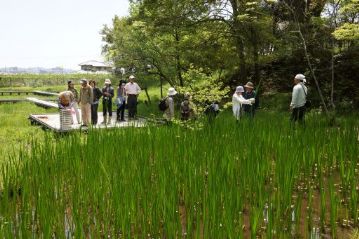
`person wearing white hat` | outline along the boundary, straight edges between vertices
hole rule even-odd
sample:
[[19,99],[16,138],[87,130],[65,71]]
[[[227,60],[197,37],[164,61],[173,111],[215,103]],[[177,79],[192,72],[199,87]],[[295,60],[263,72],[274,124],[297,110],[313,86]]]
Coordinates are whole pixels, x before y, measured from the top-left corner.
[[141,89],[137,83],[133,81],[135,81],[135,76],[131,75],[129,77],[129,82],[125,85],[125,89],[127,97],[127,101],[128,113],[129,119],[132,119],[136,117],[137,111],[137,100],[138,96],[141,91]]
[[302,124],[304,123],[305,112],[306,110],[305,105],[306,101],[307,89],[303,82],[305,80],[305,76],[302,74],[297,74],[294,78],[294,85],[292,93],[292,99],[290,104],[290,108],[292,111],[291,118],[290,118],[293,123],[297,121]]
[[83,79],[79,82],[81,82],[81,86],[80,93],[79,102],[81,106],[81,108],[82,122],[84,126],[88,126],[90,124],[91,120],[91,105],[93,102],[93,92],[92,88],[88,83],[86,79]]
[[[102,124],[111,124],[112,114],[112,99],[114,96],[114,90],[112,86],[111,87],[111,83],[110,79],[105,79],[105,85],[102,89],[103,101],[103,120]],[[107,121],[107,111],[109,117]]]
[[173,97],[177,94],[177,92],[174,87],[170,87],[168,90],[167,96],[166,99],[166,103],[167,107],[165,111],[163,116],[166,120],[168,122],[172,121],[174,117],[174,101]]
[[239,121],[241,116],[241,111],[242,105],[251,105],[255,103],[255,99],[254,98],[248,99],[248,100],[243,97],[244,88],[241,86],[237,86],[235,92],[232,97],[233,109],[233,113],[236,120]]

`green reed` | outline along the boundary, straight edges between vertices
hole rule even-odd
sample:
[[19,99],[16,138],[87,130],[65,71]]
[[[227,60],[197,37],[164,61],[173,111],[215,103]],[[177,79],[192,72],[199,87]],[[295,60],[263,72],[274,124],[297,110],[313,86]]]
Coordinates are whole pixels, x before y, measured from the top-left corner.
[[[345,195],[340,194],[334,184],[342,184],[347,191],[349,214],[357,226],[358,192],[355,186],[358,182],[357,132],[352,130],[354,121],[344,119],[340,128],[327,128],[321,119],[313,121],[308,120],[306,128],[291,128],[286,117],[269,113],[256,116],[254,121],[245,119],[238,123],[230,116],[225,114],[209,124],[205,122],[202,128],[192,130],[178,125],[166,126],[149,125],[145,128],[132,128],[109,130],[92,130],[86,135],[74,133],[61,138],[55,138],[50,134],[42,141],[31,141],[31,150],[22,150],[19,156],[11,158],[8,164],[4,164],[1,171],[0,226],[0,237],[67,238],[100,238],[104,237],[119,238],[236,238],[255,237],[280,238],[291,237],[293,233],[304,236],[309,234],[315,220],[320,217],[323,228],[327,218],[333,228],[342,208],[338,201]],[[328,200],[334,205],[330,210],[330,221],[326,216],[325,205]],[[320,201],[320,215],[315,215],[314,204],[316,200]],[[338,175],[338,181],[326,183],[330,174]],[[308,231],[301,231],[299,224],[307,220]],[[316,189],[321,189],[320,198],[314,198]],[[308,204],[309,211],[303,213],[302,206]],[[330,187],[327,194],[325,187]]]

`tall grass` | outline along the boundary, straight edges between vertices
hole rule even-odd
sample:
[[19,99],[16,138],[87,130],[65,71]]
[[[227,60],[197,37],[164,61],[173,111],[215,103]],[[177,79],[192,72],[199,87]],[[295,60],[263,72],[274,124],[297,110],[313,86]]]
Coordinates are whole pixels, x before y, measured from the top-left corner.
[[[74,134],[56,140],[50,135],[43,141],[32,141],[32,151],[23,151],[2,168],[2,192],[0,202],[0,238],[24,237],[63,238],[71,236],[78,238],[181,238],[255,238],[259,236],[270,238],[289,238],[296,234],[303,236],[310,235],[312,227],[336,226],[336,222],[346,206],[339,203],[343,196],[338,190],[337,184],[344,184],[348,191],[351,227],[357,226],[358,204],[357,198],[358,166],[357,130],[353,130],[355,121],[351,119],[344,120],[339,128],[327,128],[322,120],[308,120],[306,128],[291,129],[288,120],[279,114],[258,115],[254,121],[242,120],[239,124],[226,114],[199,130],[191,130],[176,125],[160,127],[156,126],[112,130],[90,131],[88,135]],[[318,207],[326,202],[333,203],[329,215]],[[343,168],[340,174],[340,163],[353,166],[353,170]],[[319,198],[321,188],[327,188],[327,193]],[[300,225],[307,220],[309,225],[303,229]],[[339,229],[333,228],[333,236],[337,235]],[[325,224],[317,224],[318,218]],[[317,208],[316,200],[321,202]]]

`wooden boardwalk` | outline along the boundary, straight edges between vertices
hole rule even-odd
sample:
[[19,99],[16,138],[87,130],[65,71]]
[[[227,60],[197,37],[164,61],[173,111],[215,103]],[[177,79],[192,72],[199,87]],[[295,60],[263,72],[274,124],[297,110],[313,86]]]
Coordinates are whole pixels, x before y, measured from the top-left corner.
[[4,91],[0,91],[0,95],[2,96],[7,95],[20,95],[24,94],[29,95],[29,94],[45,96],[57,96],[60,94],[55,92],[39,91],[24,91],[18,90],[20,91],[14,90],[2,90]]
[[[44,129],[48,129],[55,132],[60,133],[74,131],[78,131],[82,129],[81,124],[77,124],[75,115],[73,113],[73,119],[74,123],[69,130],[62,130],[60,126],[60,117],[59,113],[54,113],[50,114],[31,114],[29,117],[30,122],[33,124],[41,125]],[[143,118],[139,118],[136,120],[128,120],[126,117],[126,121],[118,122],[115,121],[116,117],[116,112],[113,112],[112,123],[106,125],[101,123],[103,120],[103,113],[99,111],[98,116],[98,121],[99,123],[95,126],[93,126],[93,129],[119,128],[126,127],[142,127],[146,126],[147,121]],[[80,113],[81,115],[81,110]]]
[[27,99],[27,100],[41,107],[48,108],[58,108],[58,104],[53,102],[45,101],[47,100],[42,100],[35,98],[30,97],[28,98]]
[[12,94],[16,95],[27,94],[25,95],[33,94],[33,91],[19,91],[13,90],[9,90],[7,91],[0,91],[1,96],[6,95],[14,95]]

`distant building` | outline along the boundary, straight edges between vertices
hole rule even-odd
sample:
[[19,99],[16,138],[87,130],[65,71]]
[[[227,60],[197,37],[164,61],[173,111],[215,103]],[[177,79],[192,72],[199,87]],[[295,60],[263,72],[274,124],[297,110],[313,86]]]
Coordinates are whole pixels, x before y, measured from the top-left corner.
[[113,67],[112,66],[110,63],[101,62],[93,60],[89,61],[87,61],[80,64],[78,65],[80,66],[82,71],[95,72],[99,72],[97,71],[104,72],[111,72]]

